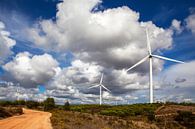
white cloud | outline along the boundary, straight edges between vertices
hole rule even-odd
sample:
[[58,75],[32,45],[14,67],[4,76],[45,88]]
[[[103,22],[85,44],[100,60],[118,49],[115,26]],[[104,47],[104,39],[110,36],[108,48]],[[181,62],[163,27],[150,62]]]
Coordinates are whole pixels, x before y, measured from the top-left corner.
[[[109,67],[120,68],[127,67],[133,65],[139,58],[143,58],[146,54],[146,39],[144,26],[148,27],[151,40],[151,43],[153,50],[166,49],[170,48],[172,44],[172,30],[167,30],[158,27],[151,22],[139,22],[139,13],[136,12],[125,6],[106,10],[97,12],[90,12],[94,7],[101,3],[101,1],[95,0],[67,0],[58,4],[58,11],[56,15],[57,20],[54,22],[51,20],[43,20],[38,23],[37,27],[29,29],[29,34],[30,40],[34,42],[38,46],[46,48],[50,50],[55,50],[63,52],[66,50],[71,50],[75,54],[76,58],[80,59],[86,62],[96,62],[100,65],[105,67]],[[160,67],[158,62],[154,67]],[[79,7],[80,11],[77,11]]]
[[163,83],[164,86],[168,85],[166,86],[182,87],[194,87],[195,81],[194,79],[195,75],[195,69],[192,68],[195,66],[195,61],[190,61],[192,62],[188,62],[183,64],[177,64],[173,66],[172,66],[164,71],[162,74],[162,78],[164,78],[164,85]]
[[181,26],[181,21],[179,21],[175,19],[173,20],[172,21],[171,29],[175,30],[177,34],[180,34],[183,30],[183,28]]
[[[147,52],[146,47],[146,37],[144,27],[148,27],[152,50],[158,52],[164,49],[170,49],[172,46],[172,41],[173,31],[179,32],[182,31],[181,22],[173,19],[172,25],[169,29],[165,29],[158,27],[150,21],[146,22],[140,22],[140,14],[125,6],[92,13],[93,8],[95,8],[102,2],[99,0],[65,0],[57,5],[58,11],[56,15],[56,21],[48,20],[42,20],[33,27],[28,30],[30,40],[36,45],[47,49],[48,51],[53,50],[63,53],[69,50],[74,54],[75,58],[70,67],[59,69],[57,61],[47,54],[37,56],[33,56],[28,53],[21,53],[16,56],[14,60],[6,64],[4,67],[16,80],[26,85],[26,87],[28,83],[31,87],[41,83],[46,83],[48,90],[46,94],[53,96],[59,101],[66,97],[71,99],[75,102],[98,102],[98,95],[99,90],[95,89],[90,90],[86,90],[88,84],[93,84],[99,81],[101,72],[105,72],[104,84],[113,92],[111,93],[104,92],[105,99],[111,99],[122,100],[124,96],[116,96],[127,93],[126,98],[136,100],[138,96],[132,96],[128,94],[141,89],[148,89],[148,62],[144,63],[135,69],[128,73],[124,73],[123,68],[131,67],[134,64],[141,59],[146,56]],[[154,76],[163,69],[163,60],[154,60]],[[159,88],[160,84],[155,81],[155,88]],[[181,82],[183,79],[178,78],[176,82]],[[46,61],[46,59],[50,60],[51,65]]]
[[190,30],[191,30],[192,33],[195,34],[195,14],[192,14],[186,18],[186,27]]
[[16,41],[12,39],[8,36],[10,36],[10,33],[9,32],[5,30],[5,26],[3,22],[0,21],[0,62],[1,64],[3,60],[11,54],[12,54],[11,48],[16,44]]
[[89,83],[94,83],[96,81],[98,76],[101,75],[101,72],[103,68],[94,63],[85,63],[80,60],[76,60],[72,62],[72,66],[65,68],[58,72],[55,77],[54,76],[52,80],[49,84],[49,87],[56,87],[62,89],[66,89],[70,91],[72,90],[74,93],[74,86],[76,89],[77,85]]
[[7,100],[18,100],[16,99],[23,100],[31,100],[42,101],[46,99],[48,97],[46,93],[42,94],[39,93],[39,89],[37,88],[28,88],[30,87],[26,88],[22,87],[19,85],[15,83],[9,82],[4,82],[4,84],[0,84],[0,99]]
[[43,84],[50,80],[56,73],[56,70],[60,68],[58,68],[58,63],[52,56],[48,54],[38,55],[33,56],[29,53],[27,52],[25,52],[17,54],[13,61],[8,62],[8,63],[3,66],[3,69],[11,75],[12,78],[21,83],[22,86],[27,87],[34,87],[38,85],[39,84]]
[[[129,74],[123,73],[122,69],[125,68],[130,67],[142,58],[146,56],[147,52],[145,31],[144,27],[148,27],[152,50],[158,52],[163,49],[170,49],[172,46],[172,41],[173,29],[165,29],[158,27],[150,21],[146,22],[140,22],[139,17],[140,19],[139,13],[125,6],[96,12],[92,12],[93,8],[94,8],[101,4],[101,0],[66,0],[58,4],[58,11],[56,15],[56,21],[48,20],[42,20],[37,23],[34,28],[28,30],[30,40],[35,43],[38,47],[42,47],[51,50],[61,51],[62,53],[69,49],[74,55],[76,60],[72,64],[72,66],[65,68],[61,71],[50,81],[50,85],[47,87],[56,87],[60,89],[64,89],[69,94],[91,94],[92,92],[97,95],[99,91],[94,90],[90,91],[83,91],[82,87],[86,87],[87,84],[92,84],[98,81],[102,70],[105,74],[105,78],[104,81],[105,85],[112,89],[114,96],[118,94],[130,93],[130,92],[141,89],[146,89],[148,86],[148,62],[145,62],[136,69],[132,70]],[[163,69],[163,61],[159,60],[154,60],[154,75]],[[177,23],[173,26],[178,28]]]

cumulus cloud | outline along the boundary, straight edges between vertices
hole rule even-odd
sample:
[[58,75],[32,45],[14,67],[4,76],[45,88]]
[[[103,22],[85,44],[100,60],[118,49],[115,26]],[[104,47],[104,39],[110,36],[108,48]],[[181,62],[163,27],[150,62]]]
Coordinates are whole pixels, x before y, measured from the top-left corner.
[[52,88],[65,89],[63,90],[67,89],[67,91],[69,91],[73,93],[76,92],[76,88],[79,88],[83,83],[85,87],[86,82],[87,83],[94,83],[99,75],[101,75],[101,71],[104,69],[102,67],[94,63],[85,63],[80,60],[75,60],[72,62],[72,66],[65,68],[61,70],[54,76],[49,84],[48,88]]
[[103,96],[106,102],[117,100],[122,100],[122,98],[117,95],[122,94],[129,92],[129,94],[133,90],[143,89],[147,87],[142,85],[145,84],[146,80],[141,84],[132,84],[137,81],[134,79],[139,79],[143,80],[143,78],[146,79],[146,77],[142,77],[136,74],[131,75],[121,70],[119,71],[109,71],[100,66],[95,63],[86,63],[80,60],[75,60],[72,62],[72,66],[65,68],[58,73],[50,82],[47,88],[47,89],[51,91],[49,93],[57,98],[61,98],[62,99],[64,98],[69,99],[75,103],[81,102],[92,103],[99,102],[99,90],[98,88],[88,89],[89,87],[99,83],[102,71],[104,74],[103,84],[113,92],[109,93],[105,91],[103,92]]
[[[80,60],[76,60],[72,62],[72,66],[65,68],[56,74],[56,76],[52,78],[47,88],[55,91],[58,90],[63,90],[67,92],[63,94],[65,95],[63,96],[68,96],[71,98],[75,95],[79,95],[79,97],[77,96],[79,99],[81,94],[84,96],[88,94],[92,94],[99,95],[99,89],[88,89],[89,87],[98,83],[100,79],[101,73],[104,73],[104,77],[103,82],[104,85],[111,90],[110,96],[118,98],[116,97],[119,95],[130,94],[135,91],[140,90],[148,89],[148,78],[149,78],[148,74],[144,74],[137,72],[128,73],[123,70],[109,69],[102,67],[95,63],[87,63]],[[155,88],[159,88],[159,84],[155,81]]]
[[[104,67],[108,67],[121,68],[130,66],[134,64],[139,59],[143,58],[146,54],[146,39],[144,26],[149,29],[149,34],[151,39],[151,43],[153,50],[162,49],[166,49],[172,46],[172,30],[160,28],[151,22],[139,22],[139,13],[136,12],[125,6],[96,12],[91,11],[102,2],[98,0],[67,0],[58,4],[58,11],[56,15],[57,20],[55,22],[51,20],[43,20],[38,23],[37,27],[29,29],[30,40],[34,42],[37,46],[46,48],[50,50],[52,49],[63,52],[66,50],[70,50],[74,53],[75,57],[84,61],[89,62],[93,61]],[[154,67],[160,67],[158,62]],[[80,11],[76,10],[80,7]]]
[[195,70],[193,68],[195,64],[195,61],[190,61],[192,62],[188,62],[184,64],[178,64],[171,67],[165,70],[162,74],[162,78],[164,78],[164,82],[165,84],[163,85],[167,86],[182,87],[194,87],[195,82],[194,78],[195,74]]
[[[32,28],[28,29],[28,39],[34,43],[37,47],[41,47],[49,51],[53,50],[63,53],[70,50],[74,56],[74,59],[70,67],[63,68],[59,68],[57,61],[47,54],[34,56],[27,53],[21,53],[16,56],[14,60],[4,65],[3,67],[16,81],[21,83],[24,86],[30,85],[30,87],[40,84],[46,84],[47,88],[46,94],[55,97],[58,102],[62,101],[64,98],[68,98],[75,102],[83,102],[92,103],[98,101],[99,90],[95,89],[87,90],[88,86],[98,82],[102,71],[105,75],[103,82],[113,93],[104,92],[104,98],[107,100],[111,99],[120,100],[128,99],[137,100],[138,97],[129,94],[140,89],[144,90],[148,88],[148,69],[149,65],[147,61],[128,73],[124,72],[122,69],[130,67],[141,59],[146,56],[147,53],[145,28],[147,27],[149,31],[149,35],[151,43],[152,50],[159,54],[161,50],[166,50],[171,48],[173,39],[172,38],[174,30],[180,34],[182,30],[181,21],[173,20],[172,25],[169,29],[160,28],[150,21],[141,23],[139,14],[126,6],[98,11],[96,10],[102,1],[98,0],[65,0],[57,5],[57,9],[56,20],[41,20]],[[155,75],[163,69],[163,61],[154,59],[153,69]],[[181,84],[189,80],[184,81],[183,76],[174,78],[174,83]],[[159,88],[160,84],[155,82],[155,88]],[[168,76],[168,72],[163,74]]]
[[[72,62],[72,66],[62,69],[50,82],[50,87],[54,87],[61,88],[70,92],[90,94],[93,93],[97,95],[98,91],[94,89],[92,92],[81,89],[88,84],[92,84],[98,81],[101,72],[105,72],[105,78],[104,83],[112,89],[113,95],[128,93],[140,89],[146,89],[148,86],[148,62],[144,63],[129,73],[124,73],[123,68],[128,68],[144,57],[145,57],[147,53],[145,28],[148,27],[152,50],[158,52],[164,49],[170,49],[172,46],[172,41],[173,29],[165,29],[158,27],[150,21],[146,22],[140,22],[140,14],[125,6],[101,11],[92,11],[103,2],[99,0],[65,0],[57,5],[58,11],[56,15],[56,21],[50,20],[42,20],[33,27],[28,30],[29,38],[36,46],[46,48],[44,49],[58,51],[63,53],[67,50],[69,50],[73,53],[76,60]],[[154,75],[163,69],[163,60],[153,60]],[[174,27],[178,29],[178,23],[174,23]]]
[[5,30],[5,26],[3,22],[0,21],[0,62],[1,64],[3,60],[7,57],[12,54],[11,48],[16,44],[16,41],[11,38],[10,39],[10,34],[9,32]]
[[58,67],[58,63],[52,56],[48,54],[38,55],[34,55],[34,56],[27,52],[23,52],[16,55],[16,57],[11,61],[4,65],[3,68],[7,73],[7,76],[12,76],[8,78],[11,79],[13,79],[18,82],[24,87],[34,87],[38,85],[39,84],[43,84],[49,81],[56,73],[60,68]]
[[179,21],[175,19],[173,20],[172,21],[171,30],[172,28],[175,32],[176,31],[177,34],[180,34],[183,30],[182,26],[181,25],[181,21]]
[[194,35],[195,33],[195,14],[192,14],[186,18],[186,26]]
[[0,99],[7,100],[32,100],[41,101],[45,100],[48,96],[47,94],[43,94],[39,93],[39,89],[37,88],[26,88],[22,87],[17,83],[3,81],[5,82],[1,83],[0,84]]

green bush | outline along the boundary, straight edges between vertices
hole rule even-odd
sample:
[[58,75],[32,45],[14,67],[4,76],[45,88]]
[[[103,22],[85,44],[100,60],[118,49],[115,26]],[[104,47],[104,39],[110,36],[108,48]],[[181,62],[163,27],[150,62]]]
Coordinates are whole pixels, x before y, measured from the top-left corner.
[[19,115],[23,114],[23,111],[21,107],[7,107],[6,110],[12,115]]
[[55,102],[53,98],[47,98],[44,102],[44,110],[46,111],[51,110],[55,108]]
[[39,103],[35,101],[27,101],[26,104],[27,108],[34,109],[38,107],[39,105]]
[[0,106],[7,106],[12,105],[12,102],[10,101],[0,101]]
[[3,107],[5,108],[1,107],[0,108],[0,119],[3,118],[11,117],[11,116],[15,115],[19,115],[23,114],[23,111],[21,107]]
[[66,101],[64,105],[64,110],[70,110],[70,106],[69,101]]
[[0,107],[0,119],[12,116],[11,113],[10,113],[4,109],[5,108]]
[[154,118],[154,111],[161,105],[159,104],[134,104],[132,105],[128,105],[114,106],[104,109],[100,111],[100,114],[104,115],[115,116],[136,116],[140,115],[149,117],[150,120],[153,120]]
[[178,111],[178,114],[176,118],[174,119],[177,121],[181,124],[189,128],[194,127],[195,127],[195,115],[193,114],[191,113],[193,112],[187,111]]
[[119,110],[104,110],[100,112],[100,114],[105,115],[112,116],[116,116],[123,117],[128,115],[128,112],[127,111]]
[[26,104],[27,103],[23,100],[16,100],[12,102],[14,103],[12,104],[16,105],[20,105],[21,106]]
[[154,111],[149,111],[151,112],[148,112],[147,116],[149,121],[154,121],[155,120],[155,116]]

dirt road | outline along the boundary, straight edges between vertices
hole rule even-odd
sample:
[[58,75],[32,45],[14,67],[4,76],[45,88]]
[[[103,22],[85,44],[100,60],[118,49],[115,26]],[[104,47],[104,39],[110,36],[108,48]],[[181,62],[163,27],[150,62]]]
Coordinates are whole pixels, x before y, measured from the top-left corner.
[[23,115],[11,117],[6,119],[0,120],[0,129],[52,129],[50,121],[51,113],[38,111],[23,109],[24,113]]

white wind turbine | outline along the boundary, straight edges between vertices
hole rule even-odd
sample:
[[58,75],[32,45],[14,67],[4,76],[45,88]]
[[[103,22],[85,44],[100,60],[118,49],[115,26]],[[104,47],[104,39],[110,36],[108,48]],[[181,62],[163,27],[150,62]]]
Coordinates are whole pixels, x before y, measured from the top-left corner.
[[20,99],[20,92],[18,86],[16,91],[17,101],[21,100]]
[[107,91],[112,92],[102,84],[103,80],[103,76],[104,76],[102,73],[101,78],[99,84],[95,85],[91,87],[89,87],[89,89],[97,87],[100,87],[100,106],[102,103],[102,88],[106,89]]
[[20,84],[18,82],[16,85],[16,96],[18,98],[16,98],[18,102],[20,99]]
[[127,71],[128,71],[134,68],[144,62],[148,59],[149,59],[149,80],[150,96],[150,103],[153,103],[153,82],[152,67],[152,59],[155,58],[166,60],[178,63],[184,63],[184,62],[173,59],[172,59],[165,57],[157,55],[153,55],[151,49],[150,42],[148,34],[148,30],[146,29],[147,44],[148,54],[148,55],[134,65],[126,70]]

